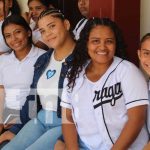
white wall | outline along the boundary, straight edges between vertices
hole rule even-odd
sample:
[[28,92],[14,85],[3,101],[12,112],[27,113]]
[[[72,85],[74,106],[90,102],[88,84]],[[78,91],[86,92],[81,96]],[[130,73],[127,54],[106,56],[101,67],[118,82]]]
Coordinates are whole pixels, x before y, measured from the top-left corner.
[[141,37],[148,32],[150,32],[150,0],[141,0],[141,10],[140,25],[140,33]]
[[27,1],[29,0],[17,0],[21,8],[22,13],[28,11]]

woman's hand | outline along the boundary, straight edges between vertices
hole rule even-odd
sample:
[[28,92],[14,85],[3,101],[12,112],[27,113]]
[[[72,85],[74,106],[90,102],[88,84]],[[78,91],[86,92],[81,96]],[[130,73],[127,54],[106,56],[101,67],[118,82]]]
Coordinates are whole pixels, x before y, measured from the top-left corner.
[[150,150],[150,142],[146,145],[145,146],[143,149],[144,150]]
[[4,142],[5,141],[9,141],[14,138],[15,134],[10,131],[5,131],[2,135],[1,133],[0,140],[0,144]]

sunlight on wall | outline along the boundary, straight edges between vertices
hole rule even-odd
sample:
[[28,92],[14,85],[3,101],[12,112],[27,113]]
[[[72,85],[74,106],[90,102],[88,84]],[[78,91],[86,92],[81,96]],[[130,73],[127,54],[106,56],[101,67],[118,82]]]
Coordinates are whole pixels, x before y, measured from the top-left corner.
[[29,0],[17,0],[21,8],[22,13],[26,12],[27,11],[28,11],[27,1]]
[[150,32],[150,0],[141,0],[141,10],[140,25],[140,33],[141,37],[148,32]]

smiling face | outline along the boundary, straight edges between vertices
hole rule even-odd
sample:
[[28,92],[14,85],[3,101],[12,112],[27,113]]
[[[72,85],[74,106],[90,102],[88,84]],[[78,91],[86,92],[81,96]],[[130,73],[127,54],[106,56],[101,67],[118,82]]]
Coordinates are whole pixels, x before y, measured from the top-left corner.
[[140,62],[140,63],[142,67],[149,76],[150,76],[150,37],[146,39],[141,45],[141,47],[138,51],[138,55]]
[[32,0],[29,4],[29,13],[31,14],[31,18],[36,22],[37,22],[38,18],[42,11],[46,10],[48,8],[39,1],[41,0]]
[[89,17],[89,0],[78,0],[78,7],[80,11],[81,14],[87,18]]
[[39,31],[40,31],[43,41],[50,47],[54,48],[55,49],[60,49],[64,44],[66,39],[69,32],[70,26],[69,22],[66,20],[61,20],[60,18],[56,17],[53,16],[49,14],[50,15],[47,15],[41,18],[38,22]]
[[116,47],[116,43],[115,36],[113,32],[109,27],[102,25],[98,25],[92,29],[89,35],[89,39],[87,44],[88,52],[89,55],[93,63],[106,65],[107,66],[111,64],[112,63],[115,52]]
[[26,50],[28,47],[30,42],[29,41],[29,37],[31,36],[31,32],[24,29],[22,26],[14,24],[11,24],[7,25],[4,29],[4,36],[5,40],[9,47],[15,51],[15,52],[22,51]]

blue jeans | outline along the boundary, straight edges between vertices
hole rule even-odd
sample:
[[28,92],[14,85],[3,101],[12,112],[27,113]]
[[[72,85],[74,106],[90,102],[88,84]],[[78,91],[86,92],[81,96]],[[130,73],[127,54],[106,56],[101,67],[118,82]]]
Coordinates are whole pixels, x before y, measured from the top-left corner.
[[7,145],[2,148],[2,150],[43,150],[53,150],[58,137],[62,134],[61,127],[61,119],[57,117],[57,113],[58,112],[41,110],[38,114],[38,117],[29,121],[20,131]]
[[[81,139],[78,135],[78,140],[79,150],[90,150]],[[64,138],[62,134],[57,140],[58,140],[64,143]]]

